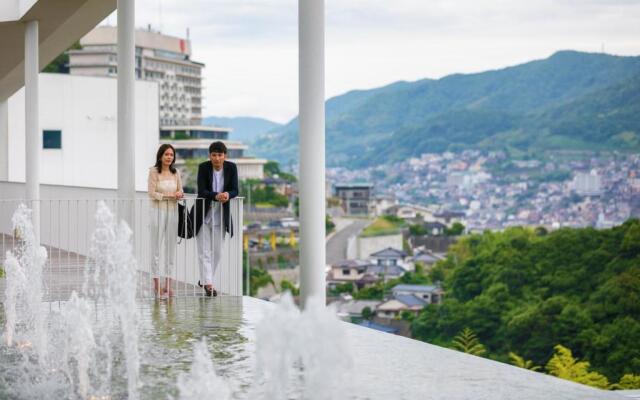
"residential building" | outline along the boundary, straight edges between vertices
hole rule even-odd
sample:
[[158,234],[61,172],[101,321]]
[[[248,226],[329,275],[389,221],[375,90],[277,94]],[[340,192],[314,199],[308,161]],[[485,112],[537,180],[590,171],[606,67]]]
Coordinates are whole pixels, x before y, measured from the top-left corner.
[[347,183],[335,185],[335,195],[341,200],[343,209],[347,215],[369,215],[372,210],[370,209],[371,203],[371,197],[374,185],[369,183]]
[[[149,29],[135,31],[135,72],[137,79],[158,82],[159,94],[159,122],[161,126],[172,125],[200,125],[202,118],[202,71],[204,64],[191,60],[191,40],[162,34]],[[70,74],[75,75],[104,76],[117,77],[117,26],[98,26],[80,39],[81,49],[68,51]]]
[[368,307],[371,310],[372,314],[375,310],[382,302],[377,300],[355,300],[350,296],[347,297],[332,303],[335,307],[336,313],[338,317],[348,322],[350,322],[362,318],[362,313],[364,309]]
[[585,196],[596,196],[602,194],[602,184],[600,175],[594,169],[588,173],[580,172],[575,175],[572,184],[573,189],[577,194]]
[[376,264],[368,266],[366,271],[369,275],[377,277],[377,280],[384,280],[395,279],[400,277],[408,271],[400,265],[374,265]]
[[441,287],[432,285],[422,285],[400,284],[392,288],[392,297],[397,299],[400,296],[413,296],[421,299],[425,301],[429,304],[439,304],[441,303],[444,292]]
[[412,270],[413,266],[406,262],[407,256],[407,252],[392,247],[388,247],[388,248],[375,252],[370,255],[370,258],[374,261],[375,265],[383,267],[398,266],[406,270]]
[[429,268],[438,262],[445,258],[440,255],[436,254],[429,250],[421,250],[415,254],[412,259],[414,263],[420,263]]
[[333,265],[332,265],[327,275],[327,284],[329,289],[334,289],[338,284],[352,283],[356,289],[358,289],[374,283],[378,280],[377,276],[367,274],[367,267],[371,264],[367,261],[363,260],[345,260]]
[[412,295],[399,295],[379,305],[375,310],[375,314],[378,318],[393,319],[399,318],[403,311],[409,312],[415,315],[418,315],[428,302],[422,298]]
[[338,284],[353,283],[355,291],[376,283],[385,279],[392,279],[399,278],[407,271],[399,265],[376,265],[367,260],[345,260],[331,266],[327,276],[327,284],[330,289],[335,289]]
[[374,212],[375,216],[386,215],[385,211],[389,208],[397,204],[397,200],[393,196],[385,195],[377,195],[373,200],[374,208]]
[[[138,80],[154,81],[158,83],[158,99],[154,101],[158,109],[161,144],[170,143],[176,148],[177,166],[182,168],[187,159],[208,158],[208,147],[213,140],[223,141],[228,149],[228,158],[237,164],[240,179],[262,179],[264,176],[263,167],[267,160],[253,158],[244,156],[244,152],[249,147],[239,142],[228,141],[231,129],[218,127],[202,126],[202,71],[204,64],[191,60],[191,44],[189,40],[166,35],[149,30],[135,30],[136,58],[136,76]],[[113,77],[117,76],[117,27],[109,26],[97,26],[80,40],[82,49],[68,51],[69,57],[70,74],[75,75]]]

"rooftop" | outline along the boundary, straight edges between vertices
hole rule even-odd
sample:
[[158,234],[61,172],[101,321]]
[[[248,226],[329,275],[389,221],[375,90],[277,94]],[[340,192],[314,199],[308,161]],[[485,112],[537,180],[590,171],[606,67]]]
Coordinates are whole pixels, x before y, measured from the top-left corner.
[[427,303],[426,302],[425,300],[415,296],[416,295],[398,295],[394,297],[398,301],[408,306],[408,307],[419,306],[423,306]]
[[392,289],[393,292],[400,291],[407,291],[418,292],[429,293],[434,291],[438,289],[438,287],[437,286],[429,285],[422,285],[404,284],[395,285]]
[[407,252],[400,250],[390,247],[389,247],[385,249],[371,254],[371,257],[380,258],[403,258],[407,256]]
[[335,189],[341,188],[339,189],[360,188],[373,188],[374,184],[373,183],[363,182],[350,182],[346,183],[334,184]]

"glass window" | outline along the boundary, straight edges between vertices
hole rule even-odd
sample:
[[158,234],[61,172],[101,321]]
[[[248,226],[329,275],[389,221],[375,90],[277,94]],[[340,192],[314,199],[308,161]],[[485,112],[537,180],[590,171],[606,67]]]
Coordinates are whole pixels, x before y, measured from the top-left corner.
[[61,130],[43,130],[43,149],[61,149]]
[[243,150],[241,149],[229,149],[227,154],[228,158],[242,158],[243,156]]

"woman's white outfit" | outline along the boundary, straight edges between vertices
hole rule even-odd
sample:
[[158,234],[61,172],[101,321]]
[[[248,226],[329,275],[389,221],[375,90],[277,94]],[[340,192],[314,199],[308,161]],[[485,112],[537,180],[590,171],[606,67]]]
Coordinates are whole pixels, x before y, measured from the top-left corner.
[[159,173],[154,166],[149,170],[148,185],[148,192],[151,199],[149,228],[150,230],[152,278],[171,278],[176,279],[175,260],[177,241],[178,218],[177,205],[177,200],[164,197],[168,195],[172,195],[176,192],[182,191],[182,184],[179,171],[169,176],[164,176]]

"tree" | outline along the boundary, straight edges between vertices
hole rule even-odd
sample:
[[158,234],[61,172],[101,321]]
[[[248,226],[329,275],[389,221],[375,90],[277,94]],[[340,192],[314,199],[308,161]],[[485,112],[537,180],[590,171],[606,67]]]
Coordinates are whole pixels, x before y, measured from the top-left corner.
[[384,292],[384,287],[381,282],[376,284],[360,289],[353,294],[354,298],[360,300],[382,300]]
[[328,234],[332,232],[335,228],[335,223],[334,223],[329,215],[325,215],[325,225],[326,233]]
[[546,368],[550,374],[560,378],[599,388],[606,389],[609,387],[609,382],[606,377],[596,372],[589,371],[590,366],[589,362],[576,360],[573,356],[571,350],[561,345],[554,346],[554,354],[547,364]]
[[187,160],[186,158],[184,166],[182,169],[183,176],[182,177],[184,191],[188,193],[197,193],[197,175],[199,164],[207,160],[206,158],[192,158]]
[[462,223],[458,222],[455,222],[450,228],[446,228],[445,231],[445,235],[448,236],[458,236],[464,233],[465,229],[465,227]]
[[533,371],[537,371],[541,369],[541,367],[539,366],[534,365],[533,361],[529,360],[523,360],[525,359],[512,352],[509,352],[509,357],[511,360],[513,365],[520,368],[527,369]]
[[458,333],[467,326],[472,327],[487,349],[486,357],[503,361],[510,351],[530,359],[533,365],[545,366],[555,345],[561,342],[611,382],[618,382],[623,375],[640,371],[640,279],[640,256],[635,247],[638,220],[630,220],[611,229],[598,230],[591,228],[553,230],[541,236],[532,228],[509,228],[501,232],[465,235],[449,248],[447,258],[437,263],[428,274],[431,282],[440,281],[445,293],[440,304],[427,306],[412,323],[411,331],[414,338],[447,347]]
[[411,236],[420,236],[425,235],[429,232],[428,231],[422,224],[413,224],[409,226],[409,232]]
[[284,279],[280,282],[281,292],[285,292],[288,291],[294,296],[299,296],[300,292],[299,288],[296,287],[293,283],[286,279]]
[[341,294],[341,293],[345,293],[352,294],[354,291],[354,287],[353,283],[349,282],[344,283],[336,285],[334,289],[330,291],[330,295],[337,296]]
[[[252,266],[250,270],[250,296],[255,296],[260,288],[266,286],[270,284],[274,285],[273,279],[269,273],[262,266],[262,261],[260,258],[256,266]],[[246,272],[248,255],[245,250],[243,253],[243,277],[246,276]]]
[[370,320],[372,318],[373,314],[372,310],[371,309],[369,306],[367,306],[362,309],[362,318],[366,320]]
[[400,319],[411,322],[414,318],[415,320],[415,314],[412,312],[407,310],[403,310],[400,314]]
[[78,40],[64,52],[59,55],[44,68],[42,72],[53,73],[60,73],[69,74],[69,56],[66,51],[80,49],[82,48]]
[[478,356],[482,356],[486,351],[485,347],[481,344],[475,334],[470,328],[467,327],[454,338],[453,343],[453,347],[458,350],[472,355]]
[[537,236],[545,236],[548,234],[548,230],[544,227],[543,226],[539,226],[535,228],[535,232]]
[[621,378],[619,383],[612,385],[613,389],[623,390],[627,390],[640,389],[640,375],[626,374]]
[[272,177],[278,176],[277,177],[286,181],[290,183],[296,182],[297,178],[293,175],[285,172],[281,170],[278,162],[269,160],[264,166],[264,171],[267,176]]

